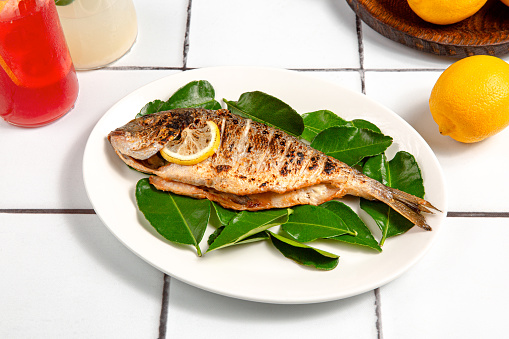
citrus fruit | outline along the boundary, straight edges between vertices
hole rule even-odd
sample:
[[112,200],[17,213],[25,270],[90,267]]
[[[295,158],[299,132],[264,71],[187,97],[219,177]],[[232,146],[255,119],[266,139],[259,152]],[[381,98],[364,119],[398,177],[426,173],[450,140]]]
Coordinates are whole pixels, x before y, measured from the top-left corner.
[[477,55],[462,59],[454,63],[443,72],[432,89],[429,101],[429,105],[433,118],[438,125],[441,134],[449,136],[458,141],[466,143],[478,142],[499,132],[509,125],[509,64],[495,56]]
[[210,157],[218,149],[220,142],[220,132],[218,126],[212,121],[207,121],[205,126],[201,128],[192,128],[188,127],[183,130],[181,134],[181,138],[177,140],[169,142],[160,152],[160,153],[164,159],[170,162],[182,165],[194,165]]
[[509,0],[501,0],[505,5],[509,6]]
[[475,14],[488,0],[407,0],[410,7],[419,17],[428,22],[441,25],[446,25],[455,23],[463,20]]

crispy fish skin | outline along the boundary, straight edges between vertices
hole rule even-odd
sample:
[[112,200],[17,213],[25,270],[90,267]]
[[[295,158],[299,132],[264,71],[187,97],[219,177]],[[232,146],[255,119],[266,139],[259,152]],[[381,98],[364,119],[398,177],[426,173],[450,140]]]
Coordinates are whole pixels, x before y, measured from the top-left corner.
[[[255,210],[288,207],[301,204],[317,205],[335,198],[340,198],[347,194],[384,202],[417,225],[427,230],[432,230],[420,212],[430,212],[434,207],[425,200],[386,186],[343,163],[316,150],[278,129],[232,114],[226,110],[214,111],[196,108],[188,108],[156,113],[133,120],[108,134],[108,139],[119,157],[128,165],[143,172],[152,174],[151,183],[158,189],[199,198],[206,198],[218,202],[224,207],[239,210]],[[204,127],[207,121],[215,121],[221,132],[220,145],[216,153],[198,164],[187,166],[167,162],[158,154],[166,143],[178,137],[183,129]]]

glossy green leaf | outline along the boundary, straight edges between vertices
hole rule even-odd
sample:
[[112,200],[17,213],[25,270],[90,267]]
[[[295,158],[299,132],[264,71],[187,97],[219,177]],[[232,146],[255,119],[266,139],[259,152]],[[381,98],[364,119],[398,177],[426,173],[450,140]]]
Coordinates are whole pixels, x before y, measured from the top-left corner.
[[333,212],[319,206],[306,205],[302,205],[293,208],[294,212],[290,216],[288,222],[282,225],[283,230],[300,242],[309,242],[318,239],[327,238],[344,234],[350,234],[355,235],[354,231],[350,230],[348,226]]
[[233,245],[257,233],[264,231],[273,226],[284,224],[288,220],[288,216],[291,210],[287,209],[271,209],[273,210],[256,211],[258,212],[243,211],[236,215],[224,229],[220,233],[210,245],[207,252]]
[[371,130],[375,132],[381,133],[380,129],[374,124],[368,121],[361,119],[357,119],[350,121],[345,120],[329,110],[320,110],[314,112],[306,113],[302,115],[304,123],[304,130],[301,136],[304,139],[310,142],[321,132],[331,127],[338,126],[354,127]]
[[137,115],[136,118],[149,114],[178,108],[193,108],[197,107],[216,110],[221,108],[220,103],[215,100],[215,91],[212,85],[207,80],[201,80],[199,81],[193,81],[178,89],[167,101],[155,100],[146,104]]
[[365,157],[377,155],[385,151],[392,143],[392,138],[365,128],[360,129],[355,127],[336,126],[327,129],[317,135],[311,144],[312,147],[347,164],[351,166],[355,165]]
[[[265,231],[262,231],[236,242],[231,245],[237,245],[255,242],[269,239],[269,237]],[[219,236],[226,226],[222,226],[218,228],[209,236],[208,243],[209,247],[216,239]]]
[[321,110],[317,111],[303,114],[302,116],[304,124],[304,130],[301,136],[304,139],[310,142],[312,142],[316,135],[326,129],[330,127],[347,125],[348,122],[329,110]]
[[155,113],[157,112],[164,111],[163,106],[165,105],[165,101],[159,100],[160,99],[149,102],[145,105],[136,116],[136,118],[149,114]]
[[218,204],[214,202],[211,202],[218,217],[218,218],[222,225],[228,225],[231,220],[240,212],[224,208]]
[[381,133],[381,130],[374,124],[368,121],[361,119],[355,119],[353,120],[348,122],[348,126],[349,126],[366,129],[371,130],[378,133]]
[[[365,163],[363,170],[365,174],[389,186],[422,198],[424,197],[424,187],[420,169],[413,155],[406,152],[399,151],[390,162],[386,158],[383,154],[370,159]],[[360,206],[365,211],[373,218],[382,232],[382,239],[379,241],[381,246],[387,238],[404,233],[414,226],[412,223],[384,203],[376,201],[369,201],[361,198]]]
[[292,108],[281,100],[263,92],[257,91],[244,93],[241,95],[238,101],[232,101],[224,100],[227,105],[229,110],[233,113],[283,130],[295,136],[300,136],[304,129],[304,125],[302,117]]
[[140,210],[151,225],[165,238],[176,243],[193,245],[196,249],[199,256],[202,254],[199,245],[207,226],[210,214],[211,206],[209,200],[200,200],[169,193],[155,189],[149,182],[148,177],[138,181],[136,188],[136,200]]
[[320,206],[336,214],[349,228],[357,233],[355,236],[347,234],[328,238],[333,240],[369,247],[379,252],[382,251],[377,241],[373,236],[369,229],[358,215],[350,207],[343,203],[338,201],[333,200],[322,204]]
[[339,256],[319,249],[314,248],[291,239],[274,233],[269,231],[265,231],[270,235],[270,238],[274,246],[286,257],[293,260],[299,264],[314,267],[321,270],[333,270],[338,264]]

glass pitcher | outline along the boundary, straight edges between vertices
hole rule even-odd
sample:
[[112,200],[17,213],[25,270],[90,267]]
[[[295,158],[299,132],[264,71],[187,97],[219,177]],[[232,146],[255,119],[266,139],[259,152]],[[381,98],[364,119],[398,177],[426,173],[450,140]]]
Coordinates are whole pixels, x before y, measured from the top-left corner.
[[85,70],[103,67],[117,60],[130,50],[137,37],[137,19],[134,5],[132,0],[56,0],[57,8],[60,19],[75,67],[79,70]]
[[25,127],[35,127],[47,124],[61,117],[73,108],[78,94],[78,81],[59,21],[54,0],[0,0],[0,115],[3,119],[12,124]]

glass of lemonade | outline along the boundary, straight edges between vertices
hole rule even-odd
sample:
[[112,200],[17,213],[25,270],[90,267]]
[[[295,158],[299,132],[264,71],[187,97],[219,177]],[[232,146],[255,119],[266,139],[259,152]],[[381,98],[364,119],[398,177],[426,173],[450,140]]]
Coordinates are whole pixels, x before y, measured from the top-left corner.
[[0,117],[12,124],[25,127],[35,127],[47,124],[61,117],[73,108],[78,94],[78,81],[60,24],[54,0],[0,0]]
[[137,19],[134,5],[132,0],[60,0],[56,5],[67,43],[69,47],[75,68],[81,70],[96,69],[107,65],[117,60],[130,50],[137,37]]

